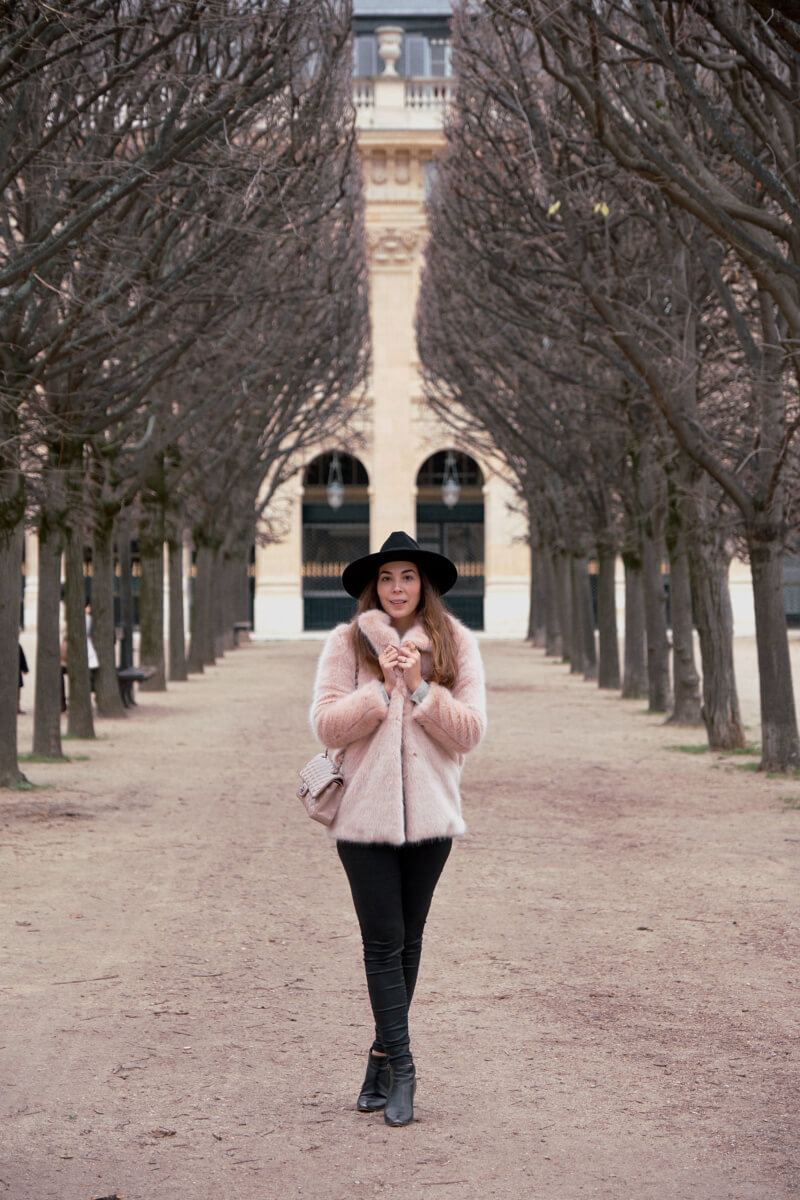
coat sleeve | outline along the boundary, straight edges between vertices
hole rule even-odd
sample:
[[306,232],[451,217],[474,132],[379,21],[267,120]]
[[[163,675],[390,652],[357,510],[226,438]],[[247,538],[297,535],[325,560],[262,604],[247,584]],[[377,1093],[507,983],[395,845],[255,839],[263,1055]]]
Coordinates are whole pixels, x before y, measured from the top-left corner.
[[464,626],[458,626],[459,640],[459,661],[458,676],[452,691],[435,682],[430,682],[428,695],[418,704],[414,706],[413,717],[429,735],[451,753],[466,754],[478,745],[485,733],[487,720],[486,715],[485,681],[482,661],[476,638]]
[[387,716],[388,704],[380,681],[369,674],[367,680],[356,688],[356,671],[355,656],[350,637],[350,625],[340,625],[331,632],[319,660],[310,715],[311,727],[316,737],[327,747],[342,748],[369,735]]

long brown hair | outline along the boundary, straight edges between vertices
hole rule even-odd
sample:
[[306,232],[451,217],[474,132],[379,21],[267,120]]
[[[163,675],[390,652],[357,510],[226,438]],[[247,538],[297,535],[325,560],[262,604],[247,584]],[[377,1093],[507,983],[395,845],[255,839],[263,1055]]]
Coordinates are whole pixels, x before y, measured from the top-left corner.
[[[431,680],[451,689],[457,680],[458,664],[452,619],[437,589],[418,565],[414,564],[419,573],[421,584],[420,600],[415,616],[430,636],[433,661]],[[359,597],[356,613],[351,624],[353,646],[359,663],[370,669],[378,678],[382,678],[382,672],[374,649],[358,625],[358,617],[367,610],[376,609],[383,611],[377,592],[378,572],[365,587]]]

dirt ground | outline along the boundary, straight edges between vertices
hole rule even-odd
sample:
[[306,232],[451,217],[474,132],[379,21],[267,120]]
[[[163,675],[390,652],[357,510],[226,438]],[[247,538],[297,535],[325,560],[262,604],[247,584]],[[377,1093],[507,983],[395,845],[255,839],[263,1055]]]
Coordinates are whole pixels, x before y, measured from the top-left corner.
[[[165,694],[143,694],[128,721],[97,721],[98,741],[65,743],[73,761],[24,768],[40,790],[0,794],[0,866],[3,896],[0,1046],[3,1134],[0,1156],[0,1200],[230,1200],[485,1200],[775,1200],[800,1194],[800,1054],[798,1050],[798,852],[800,848],[800,782],[765,778],[749,769],[757,759],[687,753],[704,742],[701,732],[667,728],[639,702],[623,702],[520,643],[485,641],[491,732],[467,765],[463,787],[469,833],[455,848],[434,901],[411,1025],[419,1076],[415,1124],[399,1130],[353,1110],[371,1034],[355,916],[334,848],[295,800],[296,768],[313,749],[306,716],[319,642],[249,645]],[[738,646],[742,706],[758,739],[753,645]],[[30,746],[30,715],[21,718],[21,748]]]

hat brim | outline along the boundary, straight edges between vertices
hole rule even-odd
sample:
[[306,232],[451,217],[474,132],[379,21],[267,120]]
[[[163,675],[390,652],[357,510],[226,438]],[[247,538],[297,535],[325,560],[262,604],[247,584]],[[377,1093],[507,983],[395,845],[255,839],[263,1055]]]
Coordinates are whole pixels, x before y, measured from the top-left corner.
[[358,599],[365,588],[376,575],[380,566],[386,562],[409,561],[420,567],[441,596],[452,589],[458,577],[458,572],[454,563],[444,556],[431,551],[398,548],[386,551],[380,551],[355,560],[347,566],[342,574],[342,584],[349,595]]

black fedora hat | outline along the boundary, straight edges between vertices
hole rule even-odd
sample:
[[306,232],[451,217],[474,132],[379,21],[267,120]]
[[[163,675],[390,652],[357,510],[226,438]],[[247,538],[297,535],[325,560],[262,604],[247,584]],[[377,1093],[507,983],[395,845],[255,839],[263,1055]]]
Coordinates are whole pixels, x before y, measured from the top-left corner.
[[358,598],[365,587],[376,575],[381,564],[396,561],[409,561],[420,567],[441,595],[453,588],[458,576],[457,568],[447,557],[435,552],[422,550],[417,542],[402,530],[390,534],[378,552],[356,559],[347,566],[342,575],[342,582],[345,589],[353,598]]

